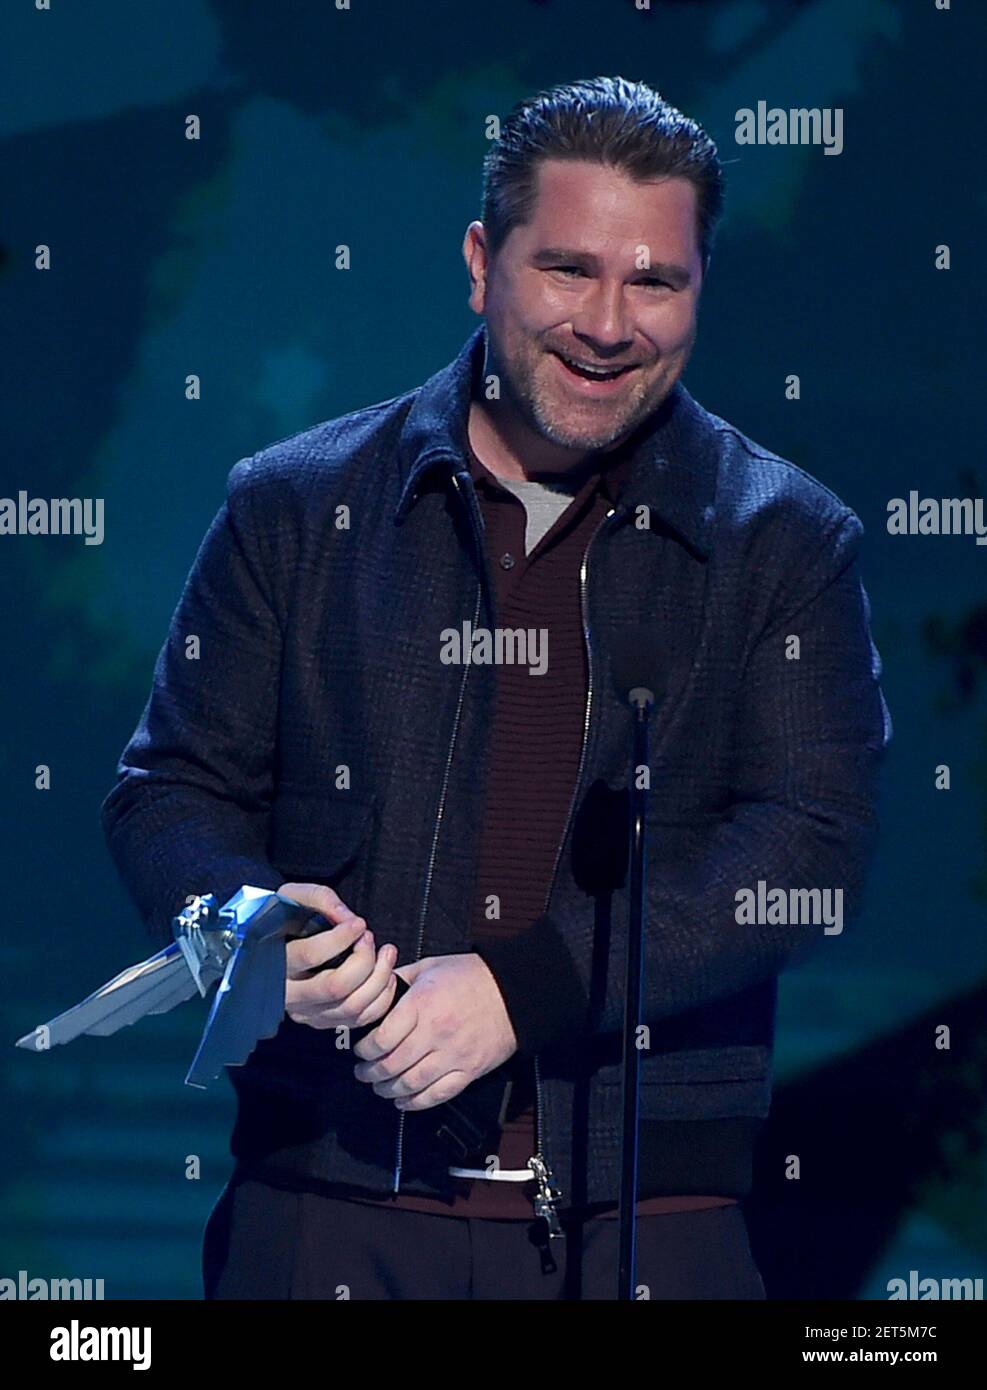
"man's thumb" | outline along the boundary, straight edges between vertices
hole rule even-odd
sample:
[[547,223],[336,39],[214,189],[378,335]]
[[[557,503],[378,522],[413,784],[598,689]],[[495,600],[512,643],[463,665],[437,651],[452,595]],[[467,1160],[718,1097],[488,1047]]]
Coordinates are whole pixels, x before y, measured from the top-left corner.
[[427,959],[422,959],[396,968],[394,972],[410,986],[427,963]]

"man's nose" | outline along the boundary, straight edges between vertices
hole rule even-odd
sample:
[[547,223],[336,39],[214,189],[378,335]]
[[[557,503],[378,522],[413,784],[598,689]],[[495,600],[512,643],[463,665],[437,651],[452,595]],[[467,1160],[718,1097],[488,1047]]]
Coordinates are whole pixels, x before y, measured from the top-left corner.
[[610,283],[600,280],[592,285],[573,320],[573,331],[579,340],[603,355],[614,355],[629,346],[633,338],[623,284],[618,282]]

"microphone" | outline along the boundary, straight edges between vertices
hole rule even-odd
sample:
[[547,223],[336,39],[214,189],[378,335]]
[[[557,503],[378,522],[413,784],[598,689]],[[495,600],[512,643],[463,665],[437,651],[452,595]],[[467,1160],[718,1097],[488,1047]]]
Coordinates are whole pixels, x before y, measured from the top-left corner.
[[621,697],[636,709],[650,711],[665,695],[665,676],[656,631],[647,624],[634,624],[620,629],[615,633],[611,649],[611,661],[614,680]]
[[[622,1062],[622,1140],[616,1299],[630,1302],[634,1297],[636,1270],[636,1201],[638,1185],[640,1076],[637,1031],[641,1016],[646,892],[645,838],[649,783],[640,786],[632,772],[629,790],[630,871],[627,945],[624,978],[624,1008]],[[611,646],[612,673],[618,691],[634,713],[630,731],[633,768],[649,767],[649,721],[656,704],[666,696],[665,652],[659,647],[655,630],[646,624],[633,624],[616,631]]]

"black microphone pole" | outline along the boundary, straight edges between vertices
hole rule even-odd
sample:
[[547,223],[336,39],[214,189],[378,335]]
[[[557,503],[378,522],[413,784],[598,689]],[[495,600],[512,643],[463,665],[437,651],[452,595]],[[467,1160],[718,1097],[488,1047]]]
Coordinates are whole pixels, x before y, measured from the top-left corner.
[[[619,1203],[619,1250],[617,1299],[625,1301],[635,1299],[636,1239],[636,1201],[638,1182],[639,1116],[639,1052],[637,1034],[641,1013],[646,882],[645,843],[649,766],[649,720],[655,701],[655,691],[636,684],[626,695],[634,712],[632,769],[629,793],[630,836],[630,887],[624,1006],[622,1104],[623,1114],[622,1164]],[[645,786],[637,785],[643,768]]]

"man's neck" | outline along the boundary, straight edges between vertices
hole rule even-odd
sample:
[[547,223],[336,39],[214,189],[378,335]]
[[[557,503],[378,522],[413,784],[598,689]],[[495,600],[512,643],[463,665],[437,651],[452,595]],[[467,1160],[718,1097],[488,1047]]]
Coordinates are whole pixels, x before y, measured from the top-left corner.
[[475,399],[469,404],[468,431],[470,447],[488,470],[496,476],[516,481],[531,480],[550,481],[554,478],[578,479],[599,468],[605,459],[604,451],[566,449],[536,436],[520,421],[513,421],[506,411],[494,412],[484,403]]

